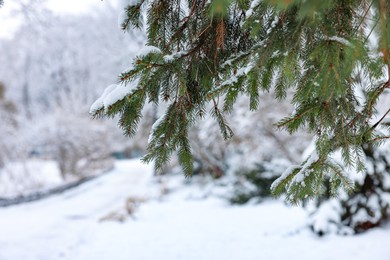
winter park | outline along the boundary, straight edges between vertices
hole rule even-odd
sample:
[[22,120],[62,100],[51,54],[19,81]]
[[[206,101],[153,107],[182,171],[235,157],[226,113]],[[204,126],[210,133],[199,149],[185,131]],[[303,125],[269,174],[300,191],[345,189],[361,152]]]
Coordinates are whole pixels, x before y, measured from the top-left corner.
[[386,0],[69,0],[0,0],[0,260],[117,260],[183,260],[354,259],[390,260],[390,2]]

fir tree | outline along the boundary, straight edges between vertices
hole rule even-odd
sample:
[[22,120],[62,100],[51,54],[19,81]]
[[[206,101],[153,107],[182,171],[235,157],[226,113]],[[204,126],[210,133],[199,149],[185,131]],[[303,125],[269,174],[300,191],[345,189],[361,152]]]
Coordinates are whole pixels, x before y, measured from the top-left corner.
[[[342,167],[331,158],[332,154],[341,150],[344,165],[363,171],[363,143],[374,147],[390,137],[379,131],[389,111],[377,117],[376,110],[378,100],[390,86],[390,3],[386,0],[333,0],[315,1],[293,0],[187,0],[128,0],[122,25],[123,30],[147,28],[147,46],[134,60],[133,67],[120,75],[120,84],[116,87],[110,87],[91,109],[93,116],[120,116],[120,125],[128,136],[133,135],[142,116],[142,108],[146,102],[166,105],[166,112],[153,126],[145,162],[154,160],[157,169],[167,162],[173,152],[177,150],[179,161],[187,175],[191,175],[193,167],[190,143],[188,137],[189,129],[209,111],[219,124],[223,136],[226,140],[234,134],[223,116],[231,111],[239,95],[249,96],[249,109],[256,110],[261,102],[259,92],[274,90],[276,99],[284,99],[289,89],[294,93],[292,102],[296,108],[289,116],[281,120],[277,125],[292,133],[302,128],[316,136],[316,150],[300,165],[289,168],[271,187],[275,195],[286,193],[287,200],[294,202],[319,195],[324,191],[324,180],[329,180],[330,193],[335,195],[339,187],[352,188],[351,182],[343,172]],[[364,89],[365,100],[361,99],[357,87]],[[363,87],[359,79],[362,74],[366,80]],[[377,36],[378,41],[371,41],[372,35]]]

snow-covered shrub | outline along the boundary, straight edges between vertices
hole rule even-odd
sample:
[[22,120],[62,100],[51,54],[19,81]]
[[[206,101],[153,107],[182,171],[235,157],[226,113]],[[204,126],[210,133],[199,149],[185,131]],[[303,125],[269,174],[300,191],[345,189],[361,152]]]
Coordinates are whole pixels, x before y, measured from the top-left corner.
[[15,104],[6,98],[6,88],[4,84],[0,82],[0,116],[1,120],[0,127],[0,168],[4,166],[7,161],[15,157],[18,151],[17,140],[17,131],[18,127],[17,110]]
[[286,160],[281,160],[275,159],[270,162],[265,162],[257,163],[254,168],[246,169],[240,169],[235,172],[236,179],[234,185],[234,191],[230,199],[230,203],[243,204],[254,198],[260,201],[262,198],[271,196],[270,186],[282,173],[282,172],[292,163]]
[[[329,194],[317,200],[315,209],[313,210],[309,223],[313,231],[321,235],[328,233],[358,233],[377,226],[383,223],[390,215],[390,145],[387,144],[380,147],[373,147],[368,145],[363,148],[366,160],[364,162],[366,169],[363,173],[350,172],[349,175],[355,183],[355,189],[351,194],[344,193],[335,198],[330,198]],[[328,191],[330,187],[326,187]]]
[[[12,123],[1,114],[0,135],[0,158],[6,156],[8,161],[16,161],[27,160],[32,157],[57,161],[63,176],[74,175],[82,176],[111,165],[110,153],[130,150],[133,146],[142,147],[138,140],[128,141],[117,128],[115,121],[102,121],[92,120],[88,114],[89,107],[108,83],[116,80],[116,72],[129,66],[129,59],[143,42],[143,34],[123,35],[117,28],[117,11],[114,7],[96,11],[93,15],[89,14],[60,16],[46,9],[45,1],[34,1],[34,5],[22,11],[20,26],[15,32],[14,38],[0,40],[0,64],[7,64],[0,69],[0,78],[12,91],[7,92],[7,97],[18,107],[18,130],[12,129]],[[15,150],[21,150],[18,154],[9,158]],[[30,15],[35,18],[29,20]]]
[[61,174],[65,178],[69,176],[76,176],[79,178],[112,166],[112,160],[111,156],[112,150],[109,129],[103,122],[90,119],[87,114],[82,115],[72,114],[62,110],[57,110],[55,114],[50,114],[43,118],[25,134],[28,141],[31,145],[30,150],[36,156],[42,158],[51,159],[57,161]]

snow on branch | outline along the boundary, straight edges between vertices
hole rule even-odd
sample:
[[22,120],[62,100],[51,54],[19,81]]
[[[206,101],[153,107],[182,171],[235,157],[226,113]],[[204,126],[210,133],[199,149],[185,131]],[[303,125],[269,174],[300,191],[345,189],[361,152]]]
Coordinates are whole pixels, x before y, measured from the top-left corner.
[[145,46],[138,52],[136,56],[140,57],[144,57],[151,53],[161,53],[161,50],[157,47],[153,46],[149,46],[147,45]]
[[135,80],[126,84],[118,83],[120,84],[113,84],[107,87],[104,91],[102,95],[94,102],[90,108],[90,114],[94,114],[98,111],[102,109],[107,110],[110,106],[123,99],[127,96],[132,94],[138,86],[139,80],[140,79],[135,79]]
[[347,39],[337,36],[331,36],[333,37],[328,37],[327,40],[330,41],[335,41],[343,45],[351,47],[353,46],[350,41],[347,40]]
[[302,166],[297,165],[287,168],[283,174],[273,182],[271,186],[271,190],[275,190],[279,186],[288,179],[290,179],[294,174],[294,176],[291,181],[291,183],[299,183],[303,186],[305,186],[304,181],[305,178],[307,173],[306,173],[309,168],[319,159],[318,153],[315,151],[313,151],[306,161]]
[[260,4],[261,0],[255,0],[251,2],[250,7],[246,12],[245,14],[247,18],[248,17],[251,16],[253,13],[255,8]]

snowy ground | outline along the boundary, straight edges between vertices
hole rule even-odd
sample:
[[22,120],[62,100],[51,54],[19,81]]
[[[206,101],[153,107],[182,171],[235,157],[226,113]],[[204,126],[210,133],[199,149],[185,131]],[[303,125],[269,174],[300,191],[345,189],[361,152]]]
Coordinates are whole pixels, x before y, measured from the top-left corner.
[[[40,201],[7,208],[0,208],[0,260],[93,259],[135,259],[183,259],[188,260],[215,259],[346,259],[390,259],[390,226],[373,230],[361,235],[353,236],[329,236],[318,238],[303,227],[306,220],[305,212],[299,208],[286,206],[280,201],[268,201],[258,205],[238,206],[230,206],[223,200],[213,197],[204,198],[194,195],[199,187],[176,185],[177,189],[163,196],[167,187],[172,186],[168,183],[158,184],[153,180],[150,167],[142,164],[136,160],[118,162],[114,171],[68,192]],[[122,223],[114,221],[98,221],[112,213],[122,214],[125,200],[129,197],[142,202],[133,216]]]

